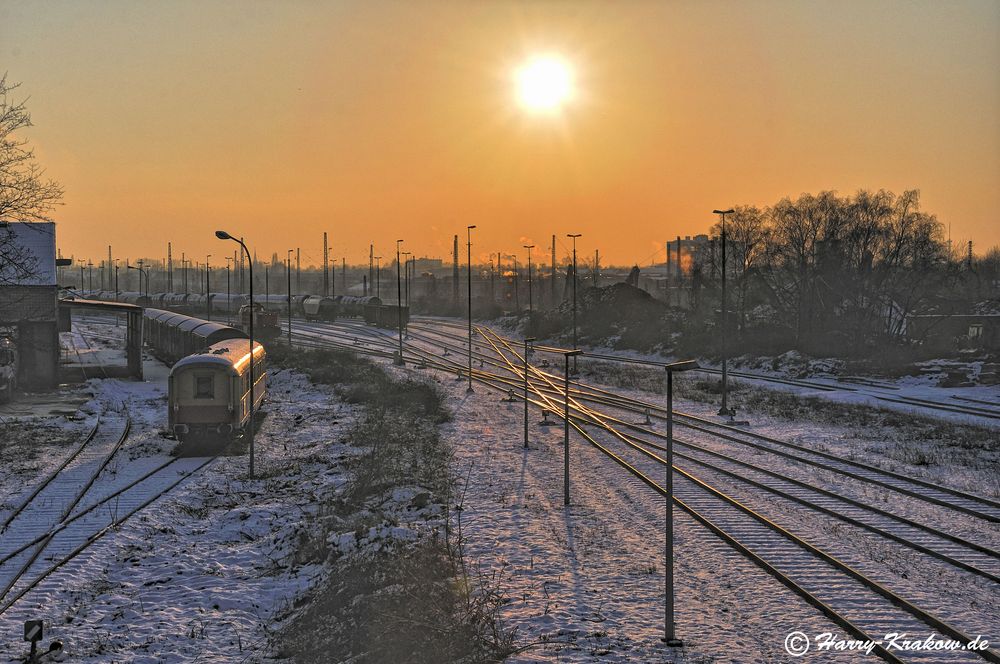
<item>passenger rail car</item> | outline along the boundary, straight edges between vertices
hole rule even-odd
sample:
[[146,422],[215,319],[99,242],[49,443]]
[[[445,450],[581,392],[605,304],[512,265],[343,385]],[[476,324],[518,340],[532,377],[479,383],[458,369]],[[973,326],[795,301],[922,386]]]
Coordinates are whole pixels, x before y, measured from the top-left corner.
[[171,369],[168,381],[168,427],[181,443],[226,443],[246,433],[253,424],[250,419],[250,405],[252,397],[255,410],[259,408],[266,395],[266,354],[263,346],[254,341],[252,364],[249,339],[234,338],[211,345],[202,352],[187,356],[177,361]]
[[188,355],[199,352],[210,346],[229,339],[244,339],[248,336],[241,330],[216,322],[208,321],[169,311],[154,309],[144,309],[143,338],[155,356],[168,363],[175,362]]

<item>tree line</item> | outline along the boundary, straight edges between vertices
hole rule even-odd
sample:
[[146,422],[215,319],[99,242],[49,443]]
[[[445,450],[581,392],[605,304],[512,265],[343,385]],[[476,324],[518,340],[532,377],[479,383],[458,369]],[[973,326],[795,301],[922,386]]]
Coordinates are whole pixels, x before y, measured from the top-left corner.
[[[975,264],[953,257],[942,222],[920,208],[919,191],[890,192],[862,190],[848,197],[829,191],[782,199],[770,207],[738,206],[726,219],[727,258],[725,267],[729,290],[728,319],[744,342],[777,348],[794,348],[816,354],[858,354],[904,338],[907,315],[918,313],[953,313],[973,307],[977,299],[995,297],[1000,253],[996,248]],[[722,265],[719,243],[714,240],[697,251],[691,265],[692,317],[712,325],[719,323]],[[712,228],[714,238],[722,237],[721,221]]]

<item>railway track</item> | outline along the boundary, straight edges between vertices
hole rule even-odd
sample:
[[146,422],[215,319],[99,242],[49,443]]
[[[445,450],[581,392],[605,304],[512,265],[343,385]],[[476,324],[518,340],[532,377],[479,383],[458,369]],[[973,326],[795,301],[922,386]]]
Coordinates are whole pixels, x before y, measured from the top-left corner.
[[131,430],[131,419],[125,405],[121,403],[117,409],[105,409],[74,451],[36,486],[26,494],[4,518],[3,536],[0,540],[0,619],[7,620],[29,617],[11,609],[33,591],[49,597],[72,583],[74,571],[67,564],[89,550],[96,542],[213,461],[215,457],[204,458],[168,459],[161,457],[143,457],[133,460],[123,460],[121,453]]
[[[895,394],[898,387],[860,380],[841,380],[835,385],[814,381],[785,378],[735,370],[728,370],[729,376],[740,379],[767,382],[808,389],[823,392],[850,392],[881,401],[920,408],[984,418],[988,420],[1000,420],[1000,405],[984,402],[973,405],[950,403],[942,403],[914,397],[908,397]],[[584,351],[581,357],[605,361],[661,368],[665,367],[667,362]],[[410,324],[410,328],[427,329],[434,327],[445,327],[461,332],[462,326],[451,321],[415,318]],[[558,352],[560,349],[539,345],[535,349],[540,352]],[[721,375],[721,370],[703,366],[702,372],[714,375]],[[889,392],[883,395],[880,391]]]
[[[912,633],[928,633],[932,629],[961,641],[971,638],[959,629],[916,606],[848,564],[814,546],[714,486],[720,477],[766,491],[935,557],[996,584],[998,553],[858,501],[846,500],[834,493],[683,441],[674,442],[681,450],[676,456],[714,478],[711,484],[676,464],[675,503],[853,635],[880,635],[880,630],[900,629]],[[578,434],[663,496],[663,486],[601,441],[582,427],[594,424],[614,441],[626,444],[645,461],[662,464],[661,445],[631,433],[624,433],[608,423],[611,419],[620,428],[642,428],[596,411],[581,403],[587,394],[577,385],[569,394],[572,405],[571,424]],[[523,358],[498,335],[491,344],[513,378],[506,380],[492,372],[475,369],[473,377],[481,383],[518,397],[523,381]],[[560,415],[560,401],[567,396],[557,385],[560,378],[532,367],[529,383],[532,404]],[[394,341],[384,334],[354,329],[352,343],[338,347],[356,350],[367,344],[365,351],[388,357]],[[414,349],[411,341],[406,359],[451,372],[462,372],[461,359],[448,360],[431,351]],[[1000,661],[995,651],[980,653],[964,652],[970,661]],[[322,327],[306,333],[314,338],[309,342],[322,347]],[[878,652],[886,661],[900,661],[892,652]],[[910,661],[940,661],[934,656],[910,658]],[[487,338],[489,331],[479,330],[480,338]],[[462,348],[455,347],[455,356],[461,358]],[[661,435],[647,429],[645,435]],[[421,339],[410,330],[414,341]]]

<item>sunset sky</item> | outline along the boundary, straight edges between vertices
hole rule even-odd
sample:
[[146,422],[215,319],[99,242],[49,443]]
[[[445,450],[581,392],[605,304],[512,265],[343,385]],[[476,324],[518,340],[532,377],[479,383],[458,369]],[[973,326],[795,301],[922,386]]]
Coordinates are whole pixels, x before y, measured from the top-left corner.
[[[553,232],[566,252],[566,233],[581,233],[580,251],[619,265],[663,260],[663,239],[706,232],[717,206],[768,204],[800,192],[921,189],[923,208],[950,226],[955,241],[974,240],[979,251],[1000,242],[1000,1],[873,1],[507,2],[359,1],[351,2],[113,2],[0,0],[0,70],[21,84],[36,126],[26,133],[49,175],[64,184],[66,204],[56,212],[62,253],[98,260],[113,243],[117,257],[164,256],[170,239],[176,256],[232,253],[212,236],[218,227],[243,236],[262,256],[301,245],[304,264],[321,261],[322,231],[330,232],[334,258],[366,263],[370,240],[387,257],[400,237],[418,255],[446,256],[453,235],[476,223],[473,252],[480,257],[536,243],[544,257]],[[557,57],[571,69],[572,97],[556,110],[530,110],[519,103],[514,74],[523,63],[542,54]]]

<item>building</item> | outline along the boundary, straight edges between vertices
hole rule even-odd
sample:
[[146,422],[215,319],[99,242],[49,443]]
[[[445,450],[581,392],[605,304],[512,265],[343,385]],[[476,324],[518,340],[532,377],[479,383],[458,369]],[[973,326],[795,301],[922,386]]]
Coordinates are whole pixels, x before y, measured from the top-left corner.
[[0,335],[11,338],[15,343],[19,357],[19,384],[26,389],[45,389],[56,386],[59,354],[57,323],[58,293],[54,223],[16,223],[0,222]]

